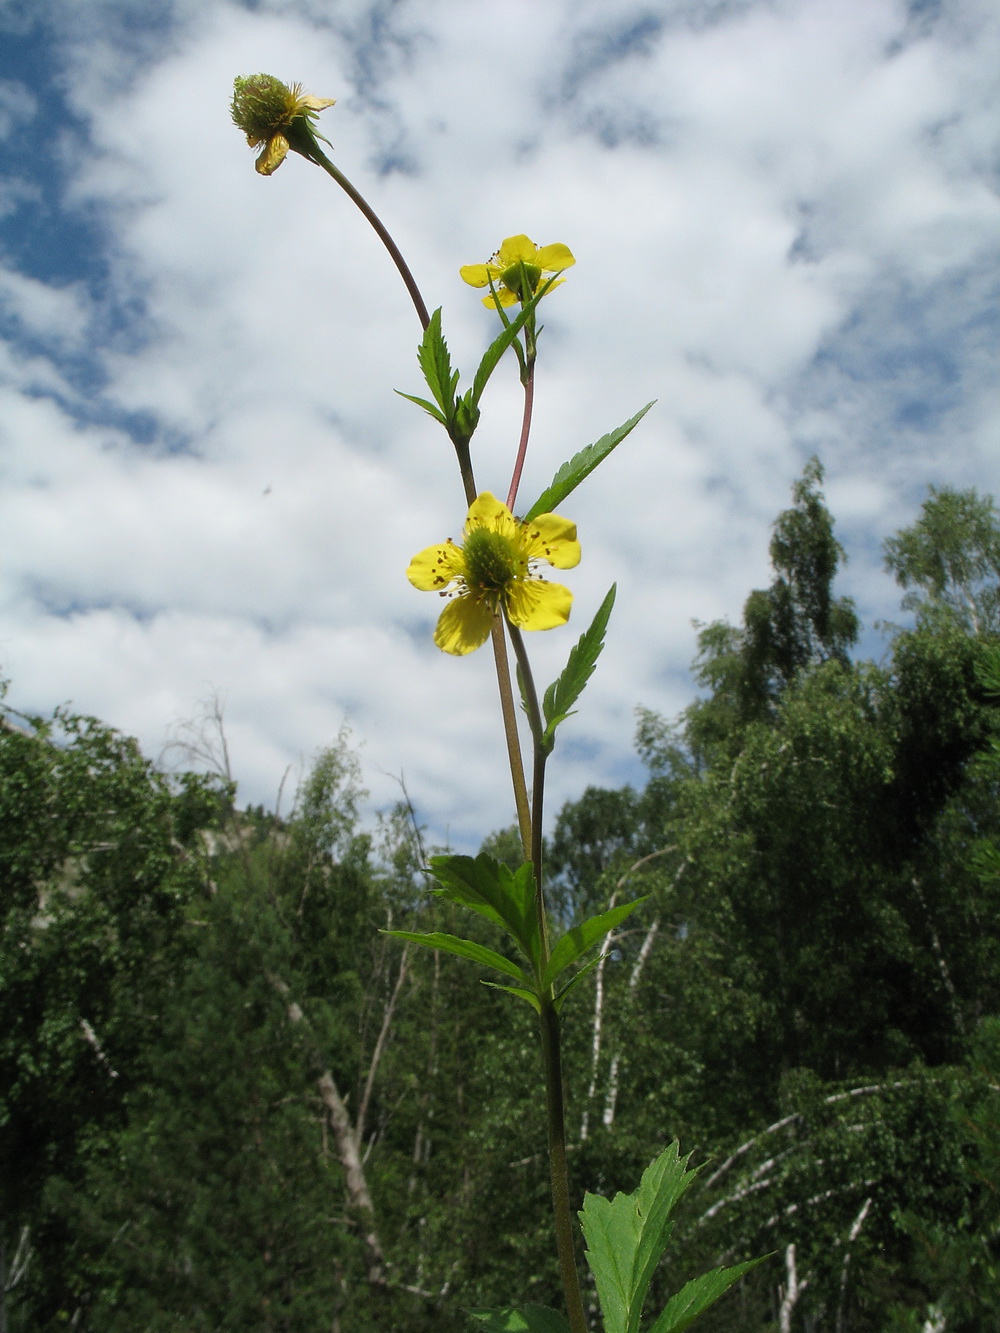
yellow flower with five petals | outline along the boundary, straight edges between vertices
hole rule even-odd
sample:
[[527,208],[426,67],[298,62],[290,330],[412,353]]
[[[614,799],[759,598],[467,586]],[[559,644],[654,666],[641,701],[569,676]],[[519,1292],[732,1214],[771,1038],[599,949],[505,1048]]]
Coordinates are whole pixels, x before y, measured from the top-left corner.
[[[575,264],[575,257],[566,245],[559,243],[539,247],[523,234],[507,238],[488,263],[463,266],[460,270],[461,278],[471,286],[480,288],[488,286],[492,280],[496,295],[495,300],[493,293],[483,298],[483,305],[493,308],[497,300],[501,306],[510,306],[525,299],[523,288],[528,287],[527,299],[534,295],[548,276],[561,272]],[[548,290],[562,284],[564,279],[559,278],[552,282]]]
[[440,649],[454,655],[465,655],[479,648],[489,636],[496,612],[504,615],[512,625],[525,630],[544,630],[567,623],[573,594],[564,586],[546,581],[533,572],[538,560],[564,570],[578,565],[581,553],[574,524],[555,514],[543,514],[528,522],[515,519],[508,507],[485,491],[470,506],[460,546],[451,540],[427,548],[414,557],[407,570],[408,580],[419,590],[436,592],[449,599],[439,618],[433,639]]
[[231,109],[234,123],[244,132],[251,147],[261,149],[255,164],[258,173],[269,176],[282,164],[290,149],[316,162],[316,154],[323,156],[317,141],[320,137],[314,127],[319,112],[335,104],[334,100],[303,93],[301,84],[286,85],[271,75],[258,74],[235,79]]

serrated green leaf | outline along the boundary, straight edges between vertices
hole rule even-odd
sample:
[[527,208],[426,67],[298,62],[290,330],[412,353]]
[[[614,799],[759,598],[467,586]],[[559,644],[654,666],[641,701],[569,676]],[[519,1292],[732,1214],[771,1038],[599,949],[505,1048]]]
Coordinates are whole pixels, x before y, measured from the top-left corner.
[[592,675],[604,644],[604,638],[616,595],[616,585],[612,585],[589,627],[580,638],[570,653],[565,667],[557,680],[546,689],[543,699],[543,714],[546,725],[541,742],[544,753],[550,753],[554,745],[555,732],[562,721],[572,714],[573,707]]
[[552,512],[627,436],[654,404],[654,399],[628,421],[577,453],[571,460],[560,467],[550,484],[523,517],[526,523],[541,514]]
[[507,986],[502,984],[483,980],[483,984],[493,989],[503,991],[526,1001],[537,1013],[541,1014],[541,1006],[538,996],[532,991],[524,988]]
[[670,1215],[677,1202],[698,1174],[687,1170],[687,1157],[680,1159],[676,1140],[644,1172],[640,1185],[632,1194],[619,1193],[611,1200],[587,1193],[580,1216],[587,1245],[587,1260],[595,1279],[607,1333],[638,1333],[642,1307],[654,1269],[663,1252],[672,1227]]
[[553,947],[541,980],[542,989],[549,987],[563,971],[594,945],[645,901],[644,897],[626,904],[620,905],[585,921],[562,935]]
[[537,969],[540,961],[541,946],[534,897],[534,878],[531,863],[526,861],[516,872],[482,852],[475,858],[451,855],[430,858],[429,870],[441,887],[433,892],[459,905],[469,908],[505,929],[513,938],[532,967]]
[[550,1308],[531,1304],[518,1308],[508,1308],[467,1312],[472,1319],[478,1322],[486,1333],[570,1333],[570,1326],[562,1314]]
[[562,989],[554,996],[553,1003],[557,1013],[561,1011],[562,1006],[567,996],[598,964],[604,955],[598,955],[578,970]]
[[483,357],[474,378],[471,394],[471,402],[474,407],[478,405],[489,379],[507,348],[511,346],[518,334],[532,314],[545,291],[539,291],[521,310],[517,316],[506,324],[502,331],[490,345]]
[[446,427],[448,426],[448,421],[437,407],[427,400],[415,395],[409,394],[399,390],[394,390],[395,393],[421,407],[429,414]]
[[497,970],[521,982],[527,980],[523,970],[513,962],[497,952],[483,945],[445,933],[437,932],[429,932],[423,933],[392,930],[380,932],[392,937],[408,940],[432,949],[438,949]]
[[441,311],[440,306],[431,316],[418,348],[418,361],[429,389],[448,423],[454,418],[454,391],[458,381],[458,372],[452,371],[449,351],[441,330]]
[[691,1280],[671,1299],[648,1333],[681,1333],[741,1277],[763,1260],[756,1259],[727,1268],[716,1269]]

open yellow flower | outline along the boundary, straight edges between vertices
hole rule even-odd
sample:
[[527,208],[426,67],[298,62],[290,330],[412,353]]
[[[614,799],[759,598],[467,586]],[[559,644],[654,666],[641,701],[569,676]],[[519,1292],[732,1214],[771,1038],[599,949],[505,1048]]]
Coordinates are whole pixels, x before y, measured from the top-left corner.
[[529,522],[520,521],[489,492],[481,493],[470,506],[460,546],[449,539],[444,543],[426,548],[412,559],[406,575],[417,589],[436,592],[450,599],[439,617],[433,641],[449,654],[464,655],[478,649],[489,636],[495,613],[501,612],[513,625],[526,630],[544,630],[567,623],[573,594],[562,585],[548,582],[534,573],[533,566],[540,560],[564,570],[579,564],[580,549],[574,524],[555,514],[543,514]]
[[[534,295],[546,277],[561,272],[575,264],[575,257],[566,245],[559,243],[539,247],[524,234],[507,238],[489,262],[484,264],[462,266],[459,274],[465,282],[474,287],[480,288],[488,286],[491,280],[496,291],[496,300],[503,306],[509,306],[525,299],[523,288],[528,287],[527,299]],[[496,305],[492,292],[482,300],[488,308]],[[565,279],[558,279],[550,285],[549,291],[562,283]]]
[[325,99],[302,93],[301,84],[286,85],[271,75],[258,74],[235,79],[231,110],[234,123],[245,133],[250,147],[261,149],[255,164],[258,173],[269,176],[281,165],[290,150],[316,161],[315,154],[320,152],[315,122],[319,112],[335,104],[333,99]]

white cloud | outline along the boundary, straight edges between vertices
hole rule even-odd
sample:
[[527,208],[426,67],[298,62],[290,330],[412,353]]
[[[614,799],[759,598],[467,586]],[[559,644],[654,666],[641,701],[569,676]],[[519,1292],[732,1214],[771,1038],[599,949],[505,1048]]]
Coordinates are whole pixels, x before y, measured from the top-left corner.
[[[253,9],[213,0],[174,5],[167,26],[129,29],[118,5],[63,4],[63,87],[89,138],[73,155],[65,205],[99,224],[107,283],[51,286],[9,264],[0,274],[0,310],[8,320],[0,402],[0,651],[18,697],[39,708],[65,698],[139,734],[152,749],[211,687],[225,695],[236,769],[248,800],[271,800],[285,767],[334,736],[345,711],[357,730],[377,799],[393,800],[396,771],[435,829],[469,845],[511,815],[488,658],[444,659],[428,641],[437,605],[408,587],[402,573],[413,551],[461,527],[461,495],[450,447],[433,423],[390,390],[419,391],[416,320],[394,270],[361,217],[323,173],[294,158],[264,181],[227,116],[232,75],[264,68],[339,102],[321,118],[340,164],[393,229],[432,305],[444,303],[447,336],[467,378],[496,323],[455,274],[515,232],[572,245],[579,263],[546,306],[533,440],[521,498],[541,488],[564,458],[656,397],[657,407],[569,505],[585,543],[572,628],[581,629],[613,580],[621,587],[607,652],[551,769],[553,808],[587,784],[631,776],[631,710],[638,701],[673,712],[690,697],[691,618],[736,617],[750,588],[767,580],[767,532],[806,456],[819,451],[853,560],[848,585],[868,618],[895,613],[893,590],[878,570],[877,539],[911,516],[926,480],[997,489],[995,337],[997,19],[988,6],[955,2],[946,19],[918,21],[892,0],[809,0],[628,11],[605,0],[535,4],[408,2],[373,14],[370,4],[273,3]],[[521,407],[511,366],[489,389],[474,458],[480,485],[504,493]],[[541,680],[557,672],[573,636],[533,636]]]

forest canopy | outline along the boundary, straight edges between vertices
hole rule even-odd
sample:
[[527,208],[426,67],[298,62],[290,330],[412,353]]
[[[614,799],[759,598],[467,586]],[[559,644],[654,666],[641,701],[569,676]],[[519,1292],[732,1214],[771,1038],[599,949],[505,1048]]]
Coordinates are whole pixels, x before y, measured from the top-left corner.
[[[698,697],[673,720],[639,708],[636,743],[649,775],[642,790],[589,788],[560,811],[546,849],[555,912],[566,927],[626,897],[647,899],[607,940],[600,961],[575,989],[565,1033],[571,1178],[579,1197],[630,1188],[650,1158],[677,1137],[702,1171],[686,1197],[653,1294],[711,1266],[771,1253],[704,1317],[698,1328],[976,1333],[1000,1315],[1000,914],[1000,516],[991,497],[932,486],[916,521],[884,542],[910,624],[889,629],[879,662],[857,656],[861,622],[836,582],[844,558],[812,459],[772,529],[770,586],[749,592],[740,622],[702,625],[693,670]],[[455,959],[386,936],[385,930],[451,931],[456,908],[427,892],[422,831],[405,800],[369,833],[359,767],[347,732],[317,755],[289,814],[242,807],[221,747],[212,771],[164,773],[112,727],[64,710],[44,720],[5,707],[0,735],[0,1190],[0,1329],[111,1332],[247,1329],[357,1333],[471,1327],[464,1312],[519,1297],[545,1305],[557,1300],[532,1020]],[[515,837],[501,828],[484,840],[494,857],[520,859]],[[502,951],[500,932],[480,919],[481,943]]]

